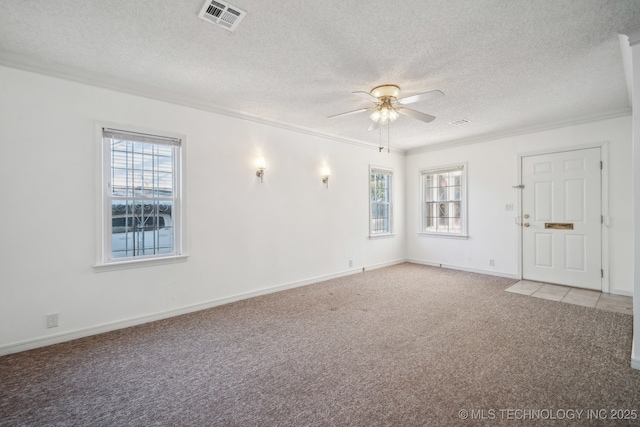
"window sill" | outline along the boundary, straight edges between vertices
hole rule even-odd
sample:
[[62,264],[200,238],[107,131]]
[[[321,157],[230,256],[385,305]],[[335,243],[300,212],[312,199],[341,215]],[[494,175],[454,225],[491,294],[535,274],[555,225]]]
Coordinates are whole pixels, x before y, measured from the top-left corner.
[[93,265],[95,272],[99,272],[144,267],[182,262],[186,262],[189,255],[177,255],[162,257],[156,257],[122,261],[117,261]]
[[369,239],[371,240],[380,239],[391,238],[395,237],[395,234],[393,233],[389,233],[387,234],[373,235],[369,235]]
[[453,239],[466,240],[470,237],[469,236],[465,234],[457,234],[459,235],[453,234],[434,233],[424,232],[418,232],[418,235],[428,237],[444,238],[449,239]]

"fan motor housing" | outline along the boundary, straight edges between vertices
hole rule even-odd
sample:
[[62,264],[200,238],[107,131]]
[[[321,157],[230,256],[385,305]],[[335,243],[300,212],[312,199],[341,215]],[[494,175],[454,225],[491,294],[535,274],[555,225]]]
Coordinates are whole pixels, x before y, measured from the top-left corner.
[[382,85],[374,88],[370,91],[370,94],[375,97],[380,99],[397,98],[400,92],[399,86],[395,85]]

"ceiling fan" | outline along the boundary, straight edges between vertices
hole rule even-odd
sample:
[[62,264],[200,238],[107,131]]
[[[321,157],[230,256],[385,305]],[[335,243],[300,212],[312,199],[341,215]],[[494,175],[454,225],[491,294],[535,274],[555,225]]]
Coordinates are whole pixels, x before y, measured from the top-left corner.
[[386,124],[395,120],[401,114],[428,123],[434,120],[435,117],[412,109],[406,108],[405,105],[417,102],[429,100],[444,96],[443,91],[435,90],[402,98],[398,98],[400,91],[400,86],[388,84],[375,87],[370,92],[358,91],[352,93],[356,95],[373,102],[374,106],[329,116],[328,118],[333,118],[353,114],[372,111],[370,116],[372,123],[368,130],[370,131],[378,128],[380,124]]

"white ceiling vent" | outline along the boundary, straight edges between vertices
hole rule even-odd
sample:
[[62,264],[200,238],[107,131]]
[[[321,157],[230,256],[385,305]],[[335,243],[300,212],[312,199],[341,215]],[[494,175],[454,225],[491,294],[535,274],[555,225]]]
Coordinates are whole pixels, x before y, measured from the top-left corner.
[[219,0],[206,0],[198,16],[199,18],[221,27],[229,31],[234,31],[238,25],[245,16],[246,12],[234,6]]
[[457,126],[465,124],[472,122],[468,119],[463,118],[463,119],[453,121],[447,123],[454,126]]

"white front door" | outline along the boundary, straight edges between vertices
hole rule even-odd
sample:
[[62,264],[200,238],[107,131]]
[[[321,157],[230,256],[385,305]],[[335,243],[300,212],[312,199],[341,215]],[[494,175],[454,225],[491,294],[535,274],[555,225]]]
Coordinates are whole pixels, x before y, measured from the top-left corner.
[[601,290],[601,176],[600,147],[522,157],[522,205],[523,279]]

